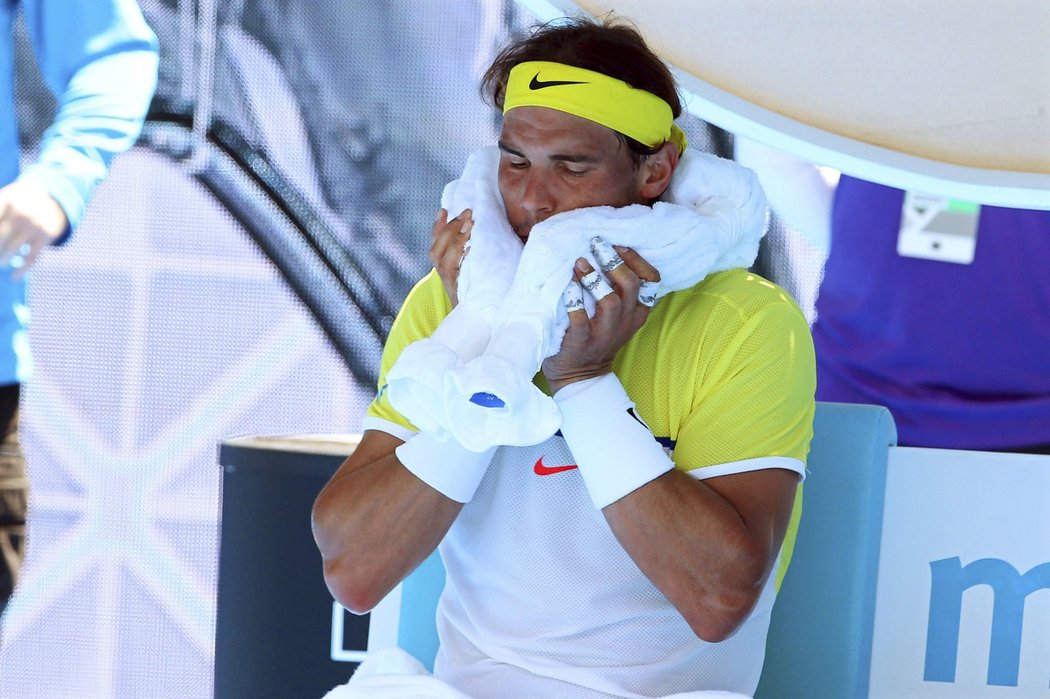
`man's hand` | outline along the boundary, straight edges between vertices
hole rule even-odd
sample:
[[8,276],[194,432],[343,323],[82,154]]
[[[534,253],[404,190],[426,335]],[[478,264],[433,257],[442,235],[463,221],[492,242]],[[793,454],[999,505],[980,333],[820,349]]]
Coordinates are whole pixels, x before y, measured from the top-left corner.
[[40,251],[60,238],[69,226],[65,212],[43,187],[32,181],[17,181],[0,188],[0,267],[8,265],[13,257],[23,253],[23,264],[13,275],[15,279],[20,279],[36,259]]
[[603,269],[604,276],[612,282],[614,288],[610,290],[602,276],[583,258],[576,261],[575,277],[596,300],[596,314],[590,319],[582,306],[569,312],[570,325],[563,339],[559,352],[544,361],[542,367],[552,394],[568,384],[609,373],[616,354],[644,324],[652,307],[641,302],[638,295],[643,281],[659,283],[660,273],[634,250],[618,246],[612,247],[602,241],[592,248]]
[[458,303],[457,289],[459,271],[463,260],[469,249],[470,232],[473,226],[472,211],[468,208],[455,218],[448,220],[448,211],[441,209],[432,227],[432,243],[428,256],[441,278],[446,291],[454,308]]

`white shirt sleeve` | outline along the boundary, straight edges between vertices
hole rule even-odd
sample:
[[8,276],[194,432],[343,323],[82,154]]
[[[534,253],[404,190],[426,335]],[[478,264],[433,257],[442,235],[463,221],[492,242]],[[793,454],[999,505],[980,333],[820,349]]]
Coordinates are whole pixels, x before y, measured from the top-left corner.
[[838,172],[829,168],[824,168],[783,152],[744,138],[736,137],[734,141],[734,158],[740,164],[753,170],[758,177],[773,211],[790,226],[801,234],[814,246],[825,253],[830,249],[831,238],[830,225],[832,201],[838,178]]

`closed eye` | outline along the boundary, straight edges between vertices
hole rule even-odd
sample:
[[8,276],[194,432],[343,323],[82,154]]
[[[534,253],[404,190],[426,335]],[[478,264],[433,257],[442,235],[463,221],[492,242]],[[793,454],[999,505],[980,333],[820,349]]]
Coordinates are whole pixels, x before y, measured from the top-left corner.
[[529,161],[524,154],[517,151],[501,141],[498,145],[501,152],[501,164],[507,164],[514,169],[523,169],[529,166]]

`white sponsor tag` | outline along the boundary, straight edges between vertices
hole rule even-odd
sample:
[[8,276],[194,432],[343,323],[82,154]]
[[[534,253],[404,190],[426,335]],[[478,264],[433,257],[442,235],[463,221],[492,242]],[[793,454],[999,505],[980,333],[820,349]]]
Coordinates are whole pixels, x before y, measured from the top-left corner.
[[972,263],[974,256],[980,204],[911,192],[906,192],[902,208],[901,223],[897,247],[898,254],[903,256],[963,264]]

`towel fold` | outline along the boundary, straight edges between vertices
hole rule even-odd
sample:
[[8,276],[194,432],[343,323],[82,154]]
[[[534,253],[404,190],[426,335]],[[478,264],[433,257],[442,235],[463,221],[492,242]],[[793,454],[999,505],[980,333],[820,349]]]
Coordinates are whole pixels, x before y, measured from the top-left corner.
[[[431,676],[416,658],[399,648],[386,648],[370,654],[354,673],[348,682],[329,691],[322,699],[472,699],[467,695],[457,690],[446,683]],[[669,696],[664,699],[752,699],[744,695],[732,692],[718,691],[694,691]]]
[[443,190],[441,205],[451,219],[470,208],[474,224],[468,250],[461,265],[457,282],[458,304],[430,337],[408,346],[388,373],[387,384],[391,402],[422,431],[446,442],[450,435],[444,426],[447,420],[443,402],[445,373],[479,355],[487,345],[498,310],[514,277],[523,244],[509,225],[496,176],[500,156],[499,149],[493,146],[477,150],[469,156],[460,178],[449,183]]
[[[497,184],[498,150],[490,147],[472,155],[453,192],[469,199],[475,220],[470,251],[463,261],[458,288],[459,304],[429,339],[409,345],[387,375],[392,405],[420,429],[441,440],[455,439],[468,449],[480,452],[497,445],[525,446],[539,443],[554,434],[562,421],[555,403],[531,383],[543,360],[557,352],[569,323],[562,295],[573,277],[574,260],[585,256],[597,270],[600,266],[590,248],[593,237],[634,249],[661,273],[660,295],[694,285],[710,273],[753,264],[767,221],[766,199],[754,173],[728,160],[693,150],[685,151],[663,200],[651,206],[591,207],[560,213],[534,226],[523,249],[507,223]],[[584,294],[588,312],[593,314],[594,301]]]
[[356,670],[348,682],[329,691],[322,699],[471,699],[468,695],[429,675],[425,668],[416,658],[399,648],[386,648],[370,654]]

